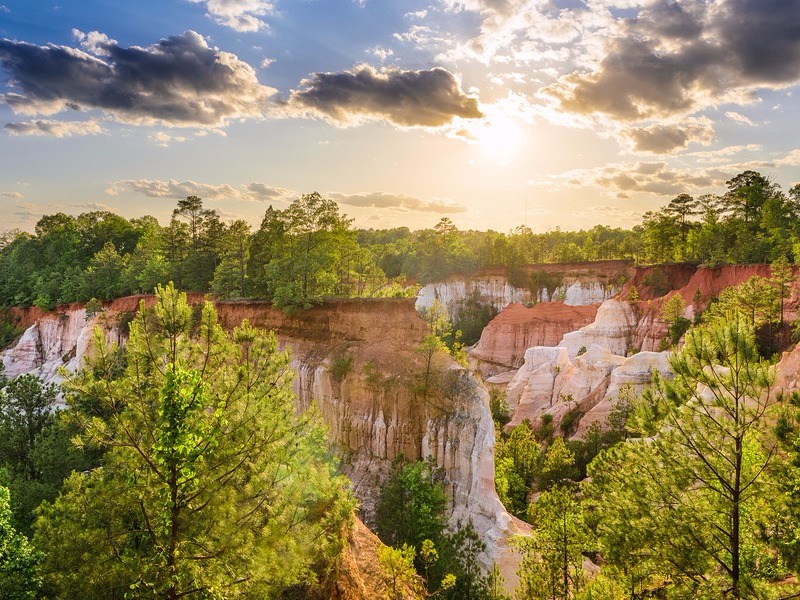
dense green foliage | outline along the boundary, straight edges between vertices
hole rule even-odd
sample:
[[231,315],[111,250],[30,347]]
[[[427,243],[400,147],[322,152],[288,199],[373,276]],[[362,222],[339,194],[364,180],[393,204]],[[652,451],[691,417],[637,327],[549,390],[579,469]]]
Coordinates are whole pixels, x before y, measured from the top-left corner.
[[[304,308],[326,296],[361,296],[398,293],[376,265],[370,251],[356,243],[357,234],[335,203],[314,193],[301,197],[283,211],[268,208],[260,229],[253,234],[245,221],[223,222],[218,212],[204,208],[201,198],[191,196],[179,201],[167,227],[148,216],[129,221],[112,213],[95,211],[75,217],[61,213],[44,217],[38,222],[34,235],[18,231],[5,234],[0,243],[0,307],[34,305],[49,308],[55,304],[95,298],[107,301],[121,295],[152,292],[156,285],[174,281],[178,288],[202,292],[212,291],[222,298],[252,297],[270,300],[286,310]],[[13,332],[2,330],[5,338]]]
[[[453,600],[499,600],[507,598],[502,589],[502,577],[495,569],[486,575],[481,570],[478,555],[486,550],[471,521],[460,525],[453,531],[447,531],[445,513],[447,497],[442,484],[442,474],[431,461],[407,461],[401,458],[395,461],[380,494],[376,509],[377,532],[382,540],[395,550],[385,552],[385,561],[392,560],[400,575],[402,563],[415,568],[427,595]],[[406,570],[404,581],[411,580]]]
[[295,412],[288,355],[278,351],[275,336],[242,323],[230,336],[218,325],[213,307],[206,302],[196,324],[186,298],[171,286],[157,289],[157,303],[151,311],[142,307],[130,327],[125,369],[118,377],[118,353],[97,331],[93,356],[87,368],[69,377],[65,384],[71,395],[71,413],[80,426],[80,444],[106,449],[101,468],[70,475],[56,501],[44,504],[36,524],[35,544],[47,550],[42,569],[52,598],[184,597],[225,598],[275,597],[287,589],[313,588],[320,576],[325,576],[342,548],[342,534],[354,507],[329,459],[324,433],[314,414]]
[[[95,211],[74,217],[61,213],[45,216],[37,223],[34,234],[11,230],[0,237],[0,307],[53,304],[153,291],[155,285],[174,281],[179,288],[201,292],[212,291],[221,298],[256,298],[270,300],[287,310],[304,308],[326,296],[370,296],[403,293],[395,279],[425,283],[486,268],[505,268],[512,284],[525,289],[549,288],[547,273],[524,270],[524,265],[611,259],[632,259],[642,263],[688,261],[710,265],[795,259],[800,249],[800,184],[785,193],[758,172],[746,171],[729,180],[724,195],[695,198],[682,193],[658,211],[645,213],[642,223],[627,231],[599,225],[587,231],[533,233],[527,226],[508,232],[458,230],[447,217],[430,229],[354,230],[336,203],[315,193],[304,195],[284,210],[268,208],[259,228],[253,233],[244,221],[223,222],[217,211],[204,208],[201,198],[191,196],[179,201],[167,226],[148,216],[128,220],[109,212]],[[483,325],[492,317],[485,306],[468,299],[455,310],[456,327],[466,344],[474,343]]]
[[41,584],[39,569],[40,554],[30,545],[26,537],[16,531],[12,524],[12,515],[8,489],[0,485],[0,597],[6,600],[32,600],[36,598]]
[[643,409],[637,415],[640,430],[650,433],[648,438],[630,440],[605,453],[591,465],[591,496],[595,498],[600,546],[608,566],[626,574],[631,591],[650,586],[665,586],[671,597],[709,597],[726,593],[735,598],[760,597],[760,583],[782,573],[774,555],[775,541],[766,536],[775,506],[771,499],[770,465],[775,455],[774,443],[768,434],[767,412],[775,407],[772,367],[759,358],[752,328],[745,320],[733,317],[726,322],[690,331],[684,349],[671,357],[670,363],[676,377],[670,381],[662,380],[643,397]]
[[71,445],[70,438],[78,432],[61,411],[54,412],[52,407],[57,395],[57,388],[53,385],[43,385],[35,375],[24,374],[9,381],[2,376],[2,364],[0,364],[0,471],[4,472],[4,479],[11,492],[13,516],[13,523],[16,529],[26,535],[31,534],[35,508],[44,500],[53,500],[66,477],[74,470],[85,470],[97,465],[98,457],[97,452],[84,452]]
[[770,262],[781,257],[796,259],[800,248],[800,185],[793,186],[787,193],[756,171],[746,171],[727,181],[728,190],[721,196],[706,195],[696,199],[686,194],[679,195],[660,211],[645,213],[640,229],[643,251],[641,260],[652,263],[679,261],[691,261],[713,266],[725,263],[747,263]]

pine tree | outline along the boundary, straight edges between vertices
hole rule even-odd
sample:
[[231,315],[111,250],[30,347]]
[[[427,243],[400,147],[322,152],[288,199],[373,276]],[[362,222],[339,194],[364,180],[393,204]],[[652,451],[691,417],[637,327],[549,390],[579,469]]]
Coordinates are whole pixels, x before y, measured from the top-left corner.
[[741,317],[689,331],[684,349],[669,360],[676,379],[661,382],[642,405],[641,420],[650,421],[657,414],[658,422],[640,423],[635,429],[656,433],[648,439],[630,440],[600,457],[591,468],[604,558],[637,585],[650,581],[672,581],[685,597],[708,597],[723,593],[735,598],[752,597],[759,574],[759,563],[748,558],[758,554],[758,532],[767,513],[761,505],[774,445],[765,435],[767,411],[774,405],[773,369],[758,356],[752,325]]
[[[87,368],[66,380],[76,421],[82,426],[81,443],[108,449],[101,469],[71,475],[60,498],[44,507],[36,526],[36,544],[49,549],[44,570],[61,598],[121,597],[123,593],[172,599],[187,596],[235,598],[272,595],[291,585],[305,584],[341,550],[341,529],[352,513],[352,505],[328,458],[324,433],[313,414],[295,412],[288,355],[278,351],[276,337],[243,322],[230,336],[221,329],[211,303],[204,303],[198,325],[194,323],[186,297],[171,286],[157,288],[153,310],[142,307],[130,327],[125,374],[114,378],[115,350],[97,330],[93,357]],[[94,417],[81,409],[83,397],[93,398],[107,418]]]

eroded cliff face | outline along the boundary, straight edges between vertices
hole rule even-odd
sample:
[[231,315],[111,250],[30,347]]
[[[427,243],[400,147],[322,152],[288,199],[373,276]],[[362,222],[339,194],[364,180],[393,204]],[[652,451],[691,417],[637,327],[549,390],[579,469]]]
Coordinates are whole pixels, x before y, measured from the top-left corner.
[[[682,265],[665,265],[638,269],[616,298],[610,298],[594,309],[592,321],[581,325],[577,314],[572,316],[578,327],[571,327],[562,305],[543,303],[529,310],[516,304],[506,308],[485,328],[480,340],[470,353],[489,383],[506,388],[509,405],[514,410],[512,426],[527,418],[534,422],[546,414],[552,415],[556,429],[568,412],[579,420],[573,437],[582,437],[594,422],[604,423],[621,388],[629,383],[636,392],[650,381],[653,368],[669,377],[667,354],[663,351],[668,326],[660,316],[663,303],[675,294],[680,294],[686,303],[685,317],[691,319],[725,289],[742,284],[753,276],[770,277],[769,265],[732,265],[713,269]],[[784,307],[788,320],[794,317],[800,297],[800,289],[795,281]],[[531,316],[534,309],[554,316],[538,321]],[[635,286],[640,299],[635,302],[626,301]],[[560,326],[565,329],[559,341],[554,334]],[[520,355],[524,355],[524,365],[517,364]],[[501,372],[503,368],[514,369],[518,371]]]
[[524,266],[511,278],[505,269],[489,270],[468,276],[451,276],[444,281],[431,283],[422,287],[418,294],[416,305],[418,309],[430,307],[437,300],[447,308],[451,317],[455,317],[459,304],[471,296],[499,311],[513,302],[528,305],[543,302],[560,302],[568,306],[582,306],[598,304],[618,293],[624,284],[634,273],[631,261],[601,261],[591,263],[567,263]]
[[[419,390],[420,375],[426,370],[420,353],[415,351],[426,333],[426,325],[414,308],[413,299],[384,299],[380,300],[341,300],[288,316],[265,303],[216,302],[220,323],[229,330],[247,318],[253,325],[275,331],[281,345],[291,349],[297,376],[294,383],[300,409],[316,404],[329,430],[330,440],[343,456],[343,468],[352,480],[365,520],[370,522],[381,483],[393,459],[402,454],[411,459],[432,457],[445,473],[451,499],[451,522],[464,524],[470,518],[488,547],[482,559],[487,567],[496,562],[513,585],[517,561],[507,544],[512,535],[529,531],[526,525],[507,515],[494,490],[494,426],[488,408],[488,395],[470,374],[446,357],[435,360],[431,380],[437,391],[427,395]],[[139,298],[150,304],[152,297],[121,299],[106,306],[106,311],[88,318],[83,307],[75,306],[38,318],[2,357],[9,376],[32,371],[47,380],[59,380],[58,367],[78,368],[89,351],[93,326],[98,324],[109,340],[125,343],[122,324],[136,308]]]
[[594,322],[599,305],[571,306],[558,302],[539,303],[530,308],[517,303],[511,304],[487,325],[478,343],[470,351],[470,357],[476,361],[476,367],[486,377],[511,369],[519,368],[523,362],[526,349],[536,346],[556,346],[566,334]]

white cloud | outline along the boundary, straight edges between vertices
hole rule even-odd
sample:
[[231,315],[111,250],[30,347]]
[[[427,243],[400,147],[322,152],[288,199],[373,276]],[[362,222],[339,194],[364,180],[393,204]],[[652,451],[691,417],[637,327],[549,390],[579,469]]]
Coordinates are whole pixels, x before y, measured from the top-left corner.
[[727,111],[725,114],[726,117],[731,120],[736,122],[750,126],[755,126],[756,124],[750,119],[746,116],[734,111]]
[[369,48],[366,52],[378,58],[381,62],[385,62],[387,58],[388,58],[394,55],[394,51],[392,49],[379,46],[374,46],[376,47]]
[[204,4],[208,15],[212,17],[218,24],[228,27],[240,32],[256,32],[269,26],[261,17],[274,13],[274,6],[272,2],[261,0],[187,0],[197,4]]
[[149,135],[147,138],[154,142],[158,145],[162,147],[168,147],[171,143],[176,142],[182,142],[187,141],[188,138],[184,136],[174,135],[164,132],[156,132]]
[[97,56],[109,56],[108,46],[117,44],[117,41],[111,39],[106,35],[97,31],[91,31],[86,33],[74,28],[71,31],[74,37],[87,52]]
[[122,180],[114,182],[106,191],[109,195],[115,196],[127,191],[150,197],[175,198],[179,199],[194,195],[205,199],[218,201],[231,200],[260,201],[267,199],[284,199],[298,195],[290,190],[275,188],[256,183],[239,186],[234,186],[227,184],[208,184],[189,180],[182,182],[175,180],[155,180],[140,179],[136,180]]
[[369,192],[353,194],[346,194],[335,192],[328,192],[325,196],[339,203],[358,207],[385,208],[403,211],[430,212],[443,214],[460,213],[467,211],[465,207],[448,199],[439,199],[431,201],[424,201],[417,198],[401,194],[395,194],[384,192]]

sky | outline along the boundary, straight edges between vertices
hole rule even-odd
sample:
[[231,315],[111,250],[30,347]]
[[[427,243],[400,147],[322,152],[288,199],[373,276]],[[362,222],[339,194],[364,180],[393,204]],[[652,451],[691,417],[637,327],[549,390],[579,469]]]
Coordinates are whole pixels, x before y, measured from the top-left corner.
[[431,227],[446,216],[461,229],[508,231],[523,224],[535,231],[631,226],[679,194],[724,193],[725,182],[748,168],[759,171],[786,190],[800,182],[800,0],[135,0],[0,0],[0,230],[31,229],[43,214],[110,210],[129,218],[151,213],[166,224],[179,199],[195,194],[227,220],[243,218],[257,227],[268,205],[280,209],[312,190],[336,201],[359,228]]

